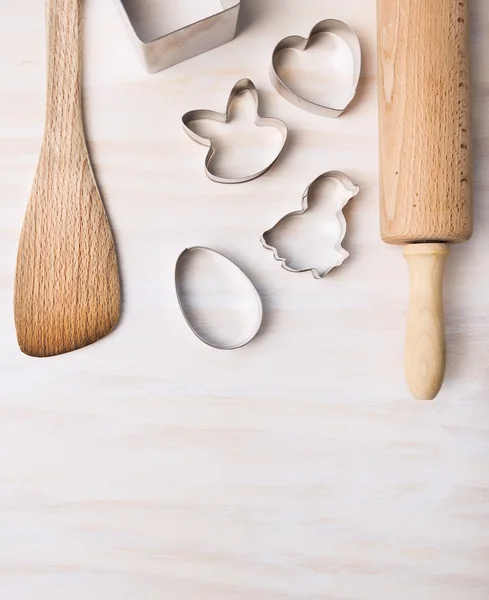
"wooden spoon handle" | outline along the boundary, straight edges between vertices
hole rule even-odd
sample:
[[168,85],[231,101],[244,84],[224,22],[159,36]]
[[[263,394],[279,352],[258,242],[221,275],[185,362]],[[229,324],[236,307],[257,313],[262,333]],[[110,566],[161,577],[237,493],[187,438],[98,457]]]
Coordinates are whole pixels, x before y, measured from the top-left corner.
[[46,7],[48,36],[47,97],[47,105],[46,120],[52,130],[61,129],[65,132],[67,125],[81,127],[81,35],[80,27],[81,21],[81,0],[46,0]]
[[442,289],[444,265],[448,250],[448,245],[440,243],[422,243],[405,246],[404,255],[409,265],[410,281],[410,297],[405,354],[405,366],[407,382],[413,396],[420,400],[433,400],[442,386],[445,370],[446,355]]

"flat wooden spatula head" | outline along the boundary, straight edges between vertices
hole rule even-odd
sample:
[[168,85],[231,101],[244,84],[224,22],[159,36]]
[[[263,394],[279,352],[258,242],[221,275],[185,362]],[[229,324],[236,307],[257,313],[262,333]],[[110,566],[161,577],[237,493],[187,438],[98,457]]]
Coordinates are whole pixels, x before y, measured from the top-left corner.
[[18,342],[22,351],[31,356],[46,357],[65,353],[93,343],[108,334],[116,326],[120,314],[121,294],[114,240],[90,164],[83,130],[80,96],[80,0],[47,0],[49,40],[48,90],[45,134],[36,175],[20,239],[15,285],[14,306]]

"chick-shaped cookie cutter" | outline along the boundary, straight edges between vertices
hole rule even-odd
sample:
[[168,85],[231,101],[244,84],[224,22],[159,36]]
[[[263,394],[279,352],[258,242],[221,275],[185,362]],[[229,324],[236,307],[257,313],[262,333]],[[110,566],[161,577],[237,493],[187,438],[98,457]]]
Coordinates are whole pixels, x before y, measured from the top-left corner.
[[[296,35],[286,37],[277,44],[272,54],[272,62],[270,72],[270,78],[274,87],[287,101],[300,108],[317,115],[335,118],[339,117],[350,104],[355,96],[361,73],[361,48],[359,40],[354,31],[344,22],[334,19],[328,19],[320,22],[315,25],[307,38]],[[347,45],[351,53],[353,61],[353,74],[351,87],[348,99],[344,102],[343,106],[327,106],[311,101],[294,91],[279,75],[278,56],[281,51],[287,49],[293,49],[301,51],[305,51],[311,43],[314,37],[323,33],[332,33],[340,37]]]
[[[199,109],[188,112],[182,117],[182,121],[185,131],[190,138],[202,145],[209,147],[209,150],[205,159],[205,170],[206,174],[211,180],[219,183],[230,184],[242,183],[250,181],[260,176],[270,169],[275,163],[279,157],[285,145],[288,135],[288,130],[286,124],[280,119],[260,116],[259,111],[259,99],[257,90],[253,82],[249,79],[245,78],[240,80],[235,84],[230,93],[225,113],[220,113],[206,109]],[[192,130],[192,128],[188,125],[192,122],[204,119],[208,119],[223,123],[228,123],[230,119],[230,109],[236,97],[245,92],[249,92],[254,100],[256,108],[255,124],[260,127],[273,127],[279,130],[282,136],[282,143],[274,159],[264,168],[257,172],[238,177],[228,177],[220,175],[212,171],[212,160],[216,151],[211,140],[201,136]]]
[[[288,214],[283,217],[270,229],[263,233],[260,239],[262,246],[266,249],[272,251],[275,260],[281,263],[282,268],[290,272],[299,273],[311,272],[315,279],[322,279],[333,269],[340,266],[349,256],[349,252],[341,246],[347,231],[346,221],[343,213],[343,209],[350,199],[358,195],[360,188],[352,182],[350,178],[342,172],[338,171],[328,171],[317,177],[306,189],[302,197],[302,209]],[[338,180],[349,194],[344,198],[341,206],[335,214],[340,227],[340,232],[335,244],[334,248],[338,254],[338,260],[327,268],[321,271],[316,267],[300,269],[291,268],[287,263],[287,258],[280,256],[278,250],[267,242],[267,238],[272,231],[282,223],[291,217],[300,216],[306,213],[309,207],[309,195],[317,184],[326,179],[334,179]]]

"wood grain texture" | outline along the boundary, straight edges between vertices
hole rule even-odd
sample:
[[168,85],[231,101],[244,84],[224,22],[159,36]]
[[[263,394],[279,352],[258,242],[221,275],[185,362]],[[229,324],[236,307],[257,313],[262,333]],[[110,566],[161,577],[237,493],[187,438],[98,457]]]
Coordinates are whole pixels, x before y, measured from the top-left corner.
[[71,351],[92,343],[107,335],[118,322],[120,310],[120,288],[117,262],[112,234],[92,170],[85,141],[82,118],[80,93],[81,53],[80,22],[81,0],[46,0],[48,37],[48,81],[45,132],[38,166],[19,244],[15,290],[15,319],[19,345],[24,353],[38,357],[46,357]]
[[410,302],[408,314],[405,356],[405,367],[407,382],[413,396],[420,400],[433,400],[440,390],[444,379],[446,359],[444,314],[443,309],[443,276],[445,261],[448,251],[447,244],[413,244],[405,246],[404,255],[409,265],[410,283]]
[[380,157],[381,229],[384,241],[397,244],[412,242],[458,242],[467,240],[472,232],[470,105],[469,92],[469,16],[467,0],[378,0],[378,34]]
[[[0,466],[0,599],[10,600],[487,600],[489,594],[488,513],[489,491],[489,285],[487,249],[489,177],[489,13],[486,0],[472,1],[474,178],[475,231],[471,243],[451,246],[445,274],[447,377],[436,402],[413,402],[405,381],[403,359],[409,276],[399,248],[382,243],[379,233],[379,210],[375,0],[243,0],[239,36],[231,43],[152,77],[145,75],[111,0],[85,0],[83,95],[88,146],[116,239],[124,289],[124,317],[113,333],[92,346],[47,360],[32,359],[19,352],[12,315],[12,294],[19,232],[39,154],[45,107],[45,9],[39,0],[1,2],[0,33]],[[363,47],[364,69],[355,103],[336,121],[297,110],[274,91],[269,80],[270,53],[277,41],[291,34],[305,35],[324,17],[340,18],[356,29]],[[264,330],[247,348],[221,353],[198,342],[182,318],[175,295],[175,261],[185,246],[208,245],[235,259],[258,287],[264,301]],[[291,129],[290,148],[265,176],[233,188],[208,181],[202,168],[206,149],[192,142],[182,130],[181,115],[198,107],[222,111],[234,82],[251,76],[260,92],[263,115],[281,117]],[[258,241],[262,232],[299,207],[305,186],[330,168],[346,172],[362,189],[346,208],[348,262],[321,281],[283,271]],[[253,169],[263,152],[263,137],[250,135],[251,108],[239,143],[237,166]],[[318,46],[314,49],[319,75],[325,72]],[[303,55],[295,63],[313,72]]]

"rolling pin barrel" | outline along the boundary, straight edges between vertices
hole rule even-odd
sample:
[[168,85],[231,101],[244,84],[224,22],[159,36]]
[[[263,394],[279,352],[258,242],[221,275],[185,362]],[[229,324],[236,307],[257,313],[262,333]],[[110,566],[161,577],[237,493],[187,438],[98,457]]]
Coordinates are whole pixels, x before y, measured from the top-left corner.
[[443,307],[441,296],[443,264],[446,251],[441,244],[468,240],[472,233],[472,210],[470,160],[469,66],[468,0],[377,0],[378,18],[379,112],[380,144],[380,194],[381,234],[384,241],[394,244],[426,244],[426,249],[406,250],[411,280],[411,295],[406,348],[406,373],[411,391],[418,399],[432,399],[442,385],[445,366]]

